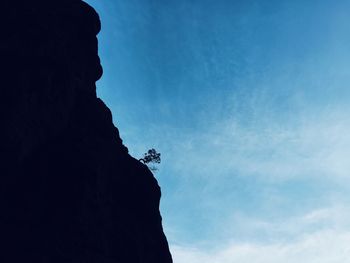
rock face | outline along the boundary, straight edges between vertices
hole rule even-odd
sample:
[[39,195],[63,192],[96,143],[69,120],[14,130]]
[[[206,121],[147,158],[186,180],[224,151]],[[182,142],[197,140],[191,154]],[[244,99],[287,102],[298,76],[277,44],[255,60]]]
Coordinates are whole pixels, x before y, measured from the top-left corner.
[[166,238],[163,233],[159,211],[160,189],[154,177],[147,167],[131,157],[119,136],[118,130],[113,126],[111,112],[96,95],[95,82],[103,75],[97,51],[97,34],[100,30],[100,23],[97,13],[85,3],[79,0],[44,1],[40,0],[4,0],[0,20],[1,37],[0,46],[1,59],[0,134],[1,143],[0,192],[0,262],[71,263],[168,263],[172,262]]

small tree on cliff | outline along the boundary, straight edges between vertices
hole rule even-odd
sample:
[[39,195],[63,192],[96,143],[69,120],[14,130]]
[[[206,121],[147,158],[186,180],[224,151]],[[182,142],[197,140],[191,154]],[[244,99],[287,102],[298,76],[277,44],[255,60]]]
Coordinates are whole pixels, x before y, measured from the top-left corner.
[[138,159],[145,164],[149,167],[149,169],[153,171],[157,171],[159,169],[153,164],[157,164],[161,163],[161,154],[156,151],[156,150],[152,148],[153,149],[148,150],[148,152],[144,154],[143,158]]

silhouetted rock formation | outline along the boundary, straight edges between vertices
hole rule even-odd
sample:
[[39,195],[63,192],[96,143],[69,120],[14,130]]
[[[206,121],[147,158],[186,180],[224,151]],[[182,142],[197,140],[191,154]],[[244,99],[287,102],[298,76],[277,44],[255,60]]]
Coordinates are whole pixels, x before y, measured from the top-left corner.
[[1,54],[0,135],[1,142],[0,193],[0,262],[37,263],[135,263],[165,263],[172,262],[166,239],[163,233],[159,211],[160,189],[152,174],[147,167],[128,155],[127,149],[122,143],[117,130],[113,125],[110,111],[96,95],[95,81],[101,77],[102,71],[97,52],[97,34],[100,29],[100,22],[97,14],[91,7],[79,0],[42,1],[36,0],[6,0],[2,2],[0,21],[1,36],[0,49]]

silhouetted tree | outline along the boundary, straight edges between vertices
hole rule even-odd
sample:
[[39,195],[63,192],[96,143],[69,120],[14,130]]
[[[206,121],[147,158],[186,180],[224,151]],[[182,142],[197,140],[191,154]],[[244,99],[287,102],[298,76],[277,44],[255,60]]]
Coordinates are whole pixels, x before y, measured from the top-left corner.
[[148,150],[148,152],[144,154],[143,158],[140,158],[139,160],[148,166],[150,170],[155,171],[159,169],[155,166],[150,164],[159,164],[161,161],[161,154],[156,151],[156,150],[152,148],[153,149]]

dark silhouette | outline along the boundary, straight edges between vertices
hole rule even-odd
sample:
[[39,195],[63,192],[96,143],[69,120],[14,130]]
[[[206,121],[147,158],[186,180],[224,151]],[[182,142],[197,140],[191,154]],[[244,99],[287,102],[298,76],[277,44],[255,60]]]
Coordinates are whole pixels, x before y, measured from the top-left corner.
[[160,188],[147,166],[131,157],[119,136],[118,129],[113,126],[111,113],[102,101],[96,97],[95,82],[103,75],[97,51],[97,34],[100,30],[100,21],[96,12],[87,4],[79,0],[17,0],[3,0],[0,19],[1,33],[0,50],[1,54],[0,139],[0,262],[59,263],[168,263],[172,261],[162,228],[159,210]]
[[156,166],[152,165],[153,164],[157,164],[161,163],[161,153],[158,153],[155,149],[151,148],[153,149],[148,150],[148,152],[143,154],[145,155],[143,157],[138,160],[142,162],[147,165],[148,165],[149,169],[153,171],[157,171],[158,170]]

